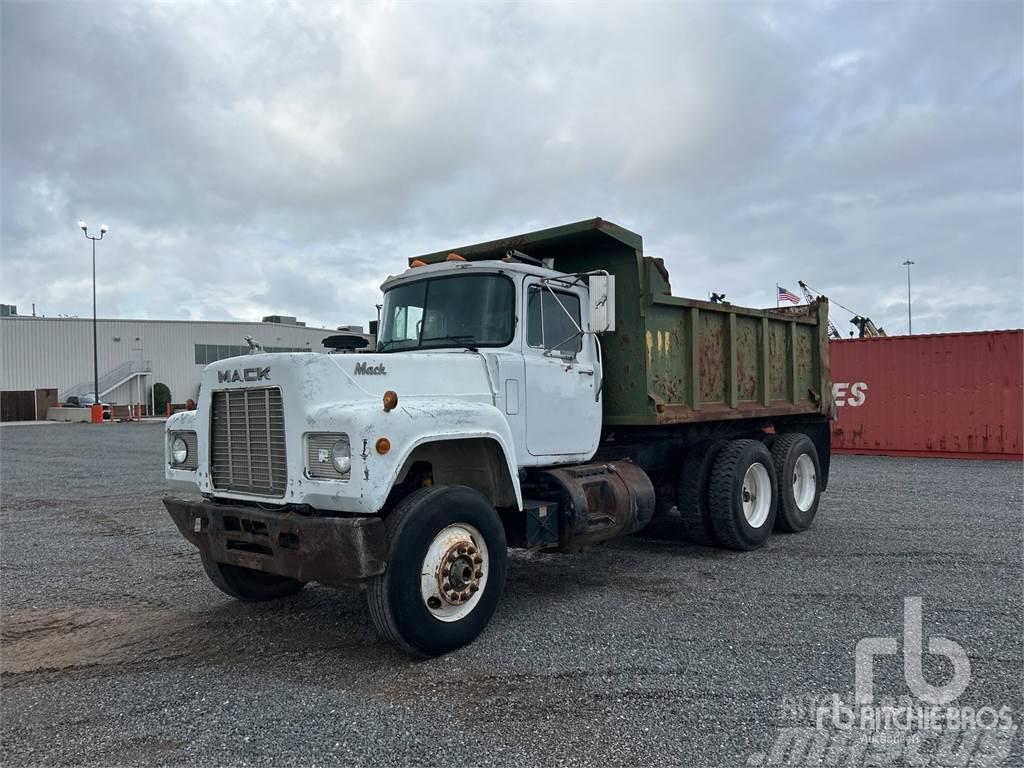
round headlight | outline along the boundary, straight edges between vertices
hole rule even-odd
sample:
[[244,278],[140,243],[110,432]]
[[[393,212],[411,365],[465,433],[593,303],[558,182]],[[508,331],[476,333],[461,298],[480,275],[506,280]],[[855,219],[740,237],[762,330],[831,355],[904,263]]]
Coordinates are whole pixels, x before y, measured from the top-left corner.
[[172,460],[175,465],[181,465],[188,459],[188,448],[184,439],[180,437],[176,437],[172,442],[171,449]]
[[344,474],[348,474],[351,468],[350,447],[347,440],[338,440],[332,448],[332,456],[334,465],[339,473]]

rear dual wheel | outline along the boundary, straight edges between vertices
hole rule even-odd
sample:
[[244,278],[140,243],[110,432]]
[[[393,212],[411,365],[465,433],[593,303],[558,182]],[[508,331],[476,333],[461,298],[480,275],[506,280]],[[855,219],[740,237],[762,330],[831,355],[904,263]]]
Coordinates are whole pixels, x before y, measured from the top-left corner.
[[683,528],[687,538],[699,544],[741,550],[754,549],[764,544],[772,529],[788,532],[802,532],[812,525],[820,500],[820,463],[814,443],[803,433],[783,433],[768,436],[763,440],[714,440],[700,443],[690,448],[684,461],[679,483],[678,503]]
[[779,509],[775,524],[776,531],[801,532],[810,527],[816,515],[820,499],[820,484],[821,472],[819,458],[814,443],[803,433],[783,433],[777,437],[771,446],[773,465],[778,478],[779,492]]
[[711,522],[711,516],[708,500],[708,490],[715,459],[722,448],[728,445],[728,441],[720,439],[703,442],[692,446],[688,451],[684,460],[678,484],[678,506],[683,532],[688,539],[704,546],[718,546],[719,542]]
[[752,440],[728,440],[720,439],[697,444],[690,449],[684,462],[679,483],[679,509],[684,532],[691,541],[706,546],[719,546],[740,550],[756,549],[765,542],[772,529],[776,511],[774,472],[771,455],[760,441]]
[[714,461],[708,493],[708,504],[711,526],[719,543],[726,548],[737,550],[751,550],[761,547],[770,535],[777,513],[777,481],[771,454],[761,441],[745,439],[731,441],[719,451]]

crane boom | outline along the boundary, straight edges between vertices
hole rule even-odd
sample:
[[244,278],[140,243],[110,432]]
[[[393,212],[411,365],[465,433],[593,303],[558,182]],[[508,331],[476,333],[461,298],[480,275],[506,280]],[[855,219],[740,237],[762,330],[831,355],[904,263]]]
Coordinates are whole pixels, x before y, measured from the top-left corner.
[[852,318],[850,322],[859,329],[860,338],[873,338],[887,335],[883,329],[876,326],[870,318],[858,315]]
[[[798,283],[808,304],[814,303],[815,298],[809,289],[806,283],[799,279]],[[835,326],[829,317],[828,324],[828,329],[829,337],[835,339],[840,339],[842,338]]]

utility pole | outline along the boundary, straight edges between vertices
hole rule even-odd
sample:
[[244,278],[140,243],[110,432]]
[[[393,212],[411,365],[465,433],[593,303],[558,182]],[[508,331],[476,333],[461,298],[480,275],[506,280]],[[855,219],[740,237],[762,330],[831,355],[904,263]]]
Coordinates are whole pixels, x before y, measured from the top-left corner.
[[96,242],[102,240],[109,227],[103,224],[100,229],[100,236],[96,237],[88,235],[88,229],[85,221],[79,221],[79,225],[87,239],[92,240],[92,268],[93,290],[93,322],[92,324],[94,348],[94,391],[95,403],[99,404],[98,348],[96,296]]
[[912,335],[912,315],[911,292],[911,266],[916,263],[911,260],[906,260],[901,264],[907,268],[907,289],[908,305],[907,309],[908,313],[908,335]]

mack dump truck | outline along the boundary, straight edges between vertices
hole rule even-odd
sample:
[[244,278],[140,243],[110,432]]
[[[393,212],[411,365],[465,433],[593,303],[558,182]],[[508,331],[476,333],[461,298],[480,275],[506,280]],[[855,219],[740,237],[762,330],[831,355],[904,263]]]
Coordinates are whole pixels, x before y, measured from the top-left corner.
[[491,619],[505,581],[509,548],[570,552],[642,530],[657,513],[670,514],[696,543],[746,551],[762,546],[772,531],[799,532],[811,525],[828,481],[830,394],[826,299],[801,307],[763,310],[673,297],[663,261],[644,256],[641,236],[600,218],[409,259],[409,269],[385,281],[376,349],[357,354],[259,353],[214,362],[204,370],[197,410],[174,414],[166,423],[166,478],[191,496],[165,498],[165,506],[184,537],[199,549],[204,570],[216,587],[237,600],[271,600],[295,594],[308,582],[365,590],[373,623],[380,634],[413,655],[436,656],[474,640]]

